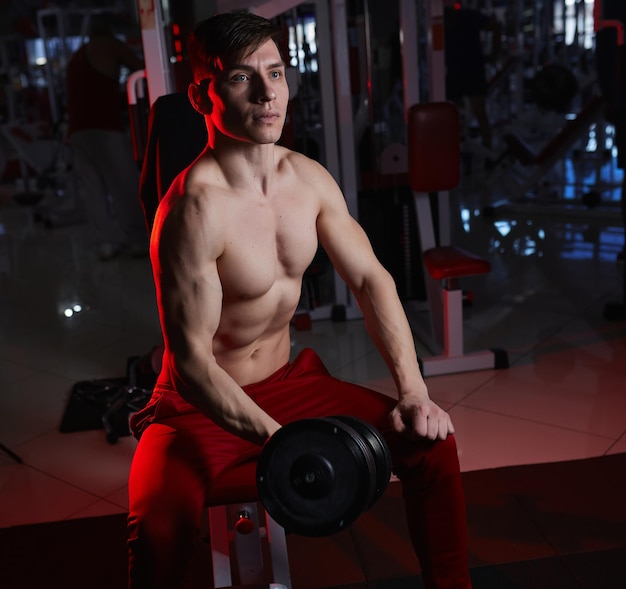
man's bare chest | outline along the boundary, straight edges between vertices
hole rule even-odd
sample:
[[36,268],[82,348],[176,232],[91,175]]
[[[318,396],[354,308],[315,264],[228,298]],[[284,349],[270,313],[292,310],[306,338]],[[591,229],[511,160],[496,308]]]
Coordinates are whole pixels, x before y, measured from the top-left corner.
[[317,250],[316,215],[312,207],[278,206],[255,206],[240,212],[238,216],[230,221],[226,233],[223,253],[217,262],[225,294],[229,292],[238,298],[255,298],[270,290],[277,281],[287,279],[298,280],[310,264]]

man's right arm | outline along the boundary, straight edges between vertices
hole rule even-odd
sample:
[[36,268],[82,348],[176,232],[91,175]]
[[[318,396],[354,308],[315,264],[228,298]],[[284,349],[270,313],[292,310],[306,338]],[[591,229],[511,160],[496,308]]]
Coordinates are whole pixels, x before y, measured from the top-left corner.
[[217,364],[213,349],[213,340],[220,321],[223,292],[217,268],[217,259],[221,252],[219,242],[219,223],[207,210],[201,199],[187,195],[172,207],[167,196],[157,216],[151,248],[151,252],[159,310],[172,383],[181,396],[226,430],[260,445],[281,426],[256,405],[228,373]]

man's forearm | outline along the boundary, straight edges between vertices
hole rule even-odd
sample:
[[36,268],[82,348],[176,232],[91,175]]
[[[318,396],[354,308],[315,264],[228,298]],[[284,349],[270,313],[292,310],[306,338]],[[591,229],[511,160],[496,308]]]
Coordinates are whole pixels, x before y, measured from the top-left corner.
[[427,389],[421,374],[412,333],[403,307],[396,291],[395,284],[391,276],[380,276],[376,281],[365,286],[355,295],[363,313],[367,330],[387,364],[395,381],[399,394],[417,394],[427,396]]
[[[179,394],[187,401],[220,426],[233,434],[260,445],[281,426],[254,402],[232,378],[229,374],[216,364],[206,369],[199,368],[200,363],[178,363],[174,381]],[[206,361],[201,364],[207,366]]]

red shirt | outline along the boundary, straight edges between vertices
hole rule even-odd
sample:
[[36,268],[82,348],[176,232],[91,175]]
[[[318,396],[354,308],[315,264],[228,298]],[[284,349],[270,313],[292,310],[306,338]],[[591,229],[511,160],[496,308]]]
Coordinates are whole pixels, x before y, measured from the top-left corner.
[[120,131],[124,128],[122,115],[123,111],[123,93],[118,80],[105,75],[96,70],[90,63],[87,56],[85,44],[72,56],[67,69],[67,95],[68,137],[78,131],[90,129],[111,130]]

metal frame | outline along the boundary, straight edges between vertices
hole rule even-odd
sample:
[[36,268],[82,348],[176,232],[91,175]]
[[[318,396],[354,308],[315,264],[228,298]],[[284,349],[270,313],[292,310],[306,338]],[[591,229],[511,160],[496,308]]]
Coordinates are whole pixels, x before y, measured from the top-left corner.
[[[265,526],[260,526],[260,515],[257,501],[251,501],[243,504],[214,506],[209,507],[209,531],[210,535],[214,585],[215,589],[233,587],[233,562],[236,561],[239,586],[256,585],[264,582],[266,567],[263,557],[262,543],[265,539],[269,546],[273,582],[269,584],[270,589],[291,589],[291,576],[289,566],[285,530],[265,512]],[[249,534],[242,534],[233,529],[231,543],[231,527],[229,523],[229,514],[247,513],[248,518],[254,523],[254,528]]]

